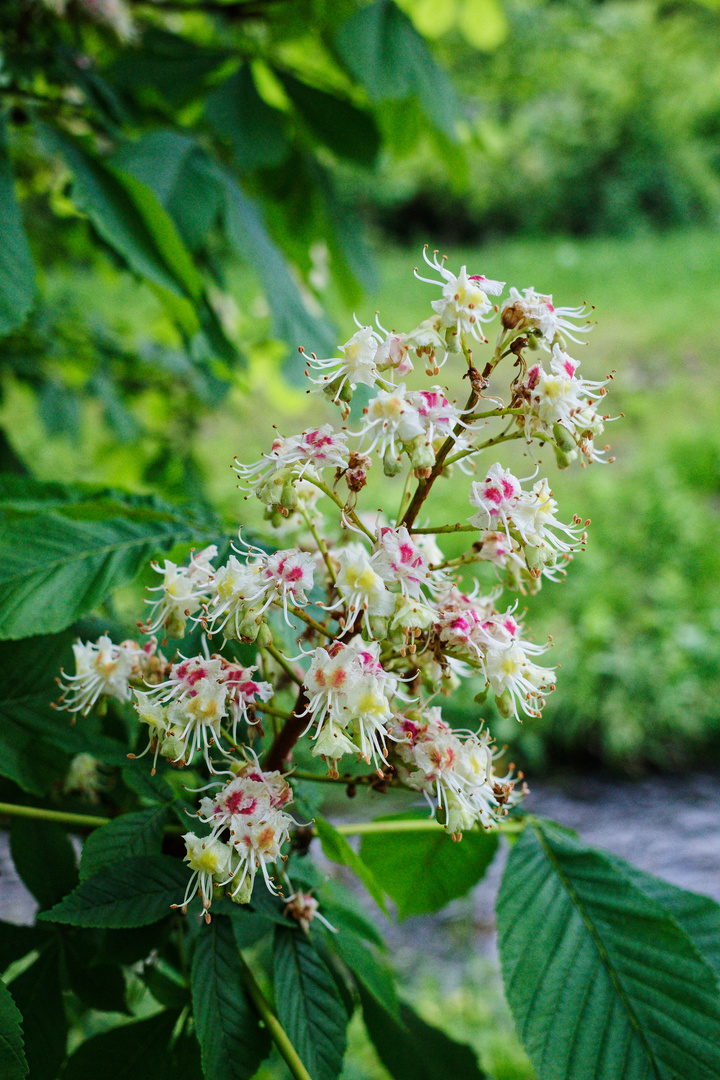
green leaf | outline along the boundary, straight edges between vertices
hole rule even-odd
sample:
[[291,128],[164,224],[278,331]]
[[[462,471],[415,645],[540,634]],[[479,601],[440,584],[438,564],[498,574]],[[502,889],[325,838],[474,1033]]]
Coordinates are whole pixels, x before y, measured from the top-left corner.
[[214,916],[211,923],[201,927],[193,960],[191,981],[195,1024],[200,1045],[204,1076],[213,1080],[250,1080],[271,1049],[268,1029],[259,1027],[259,1018],[245,992],[242,980],[238,950],[229,920],[222,916]]
[[133,176],[151,190],[172,218],[189,248],[194,251],[204,242],[218,217],[223,197],[223,191],[212,164],[194,138],[169,129],[148,133],[135,143],[125,144],[113,159],[114,163]]
[[372,996],[361,989],[360,994],[365,1025],[382,1063],[395,1080],[436,1080],[440,1077],[456,1077],[460,1080],[484,1080],[484,1074],[480,1069],[474,1052],[466,1045],[455,1041],[438,1029],[426,1023],[405,1003],[400,1004],[400,1022],[378,1005]]
[[258,92],[249,65],[244,63],[234,74],[220,84],[207,99],[205,111],[209,123],[216,133],[228,142],[232,149],[237,163],[241,170],[250,170],[260,166],[272,166],[280,164],[287,154],[289,146],[284,131],[280,113],[267,104]]
[[371,866],[366,862],[364,858],[357,854],[344,836],[335,829],[328,821],[316,814],[314,819],[317,833],[325,856],[335,862],[348,867],[359,877],[372,897],[384,913],[388,914],[383,891]]
[[633,1080],[637,1078],[710,1080],[720,1075],[720,1001],[715,973],[703,960],[678,923],[660,903],[638,887],[622,865],[549,823],[532,822],[512,849],[497,901],[499,944],[506,993],[521,1037],[541,1079],[561,1077],[565,1080]]
[[123,170],[112,166],[87,152],[81,144],[56,130],[43,128],[42,133],[49,146],[62,155],[74,178],[72,194],[80,209],[86,213],[101,236],[133,271],[164,289],[197,299],[202,291],[202,280],[172,220],[150,188]]
[[271,331],[273,335],[294,346],[303,344],[308,352],[312,349],[320,355],[330,355],[336,344],[334,335],[326,322],[311,315],[281,253],[267,232],[257,205],[248,198],[230,174],[222,173],[225,189],[225,227],[228,240],[241,260],[249,264],[258,275],[267,298],[271,313]]
[[357,11],[338,29],[336,41],[340,54],[350,70],[365,87],[371,100],[377,102],[403,99],[414,93],[430,121],[448,137],[455,138],[459,107],[454,89],[447,76],[434,59],[424,40],[417,32],[409,19],[392,0],[376,0],[376,2]]
[[201,1053],[198,1041],[195,1034],[186,1030],[179,1035],[174,1044],[171,1053],[168,1068],[170,1080],[201,1080],[202,1074]]
[[328,946],[337,953],[345,964],[377,1002],[398,1021],[400,1020],[400,1007],[393,975],[387,963],[373,954],[358,936],[345,929],[340,930],[336,935],[328,935]]
[[14,178],[7,153],[5,127],[0,116],[0,233],[3,239],[0,249],[0,336],[7,334],[21,325],[25,319],[32,305],[35,293],[35,271],[25,235],[20,211],[15,197]]
[[333,1080],[340,1072],[346,1045],[346,1031],[348,1016],[332,977],[309,939],[302,931],[277,927],[275,932],[274,949],[274,977],[277,1014],[282,1025],[306,1068],[314,1080]]
[[58,1069],[65,1056],[68,1027],[63,1000],[59,968],[59,950],[56,944],[52,944],[20,975],[12,982],[12,994],[21,1013],[26,1056],[31,1080],[56,1080]]
[[51,931],[44,927],[21,925],[0,921],[0,972],[5,971],[11,963],[23,957],[46,942],[48,935]]
[[675,919],[693,942],[703,958],[720,978],[720,905],[707,896],[685,890],[640,870],[618,858],[608,856],[614,864],[632,880],[633,884],[662,905]]
[[149,856],[161,853],[164,826],[167,815],[167,804],[119,816],[91,833],[83,845],[80,867],[80,879],[84,881],[115,862],[135,856]]
[[[481,880],[494,857],[498,846],[498,832],[466,831],[458,844],[443,829],[425,831],[371,834],[362,837],[360,852],[363,860],[382,881],[384,889],[394,901],[400,918],[438,911],[452,900],[464,895]],[[426,811],[419,810],[416,814],[401,813],[377,820],[401,820],[426,817]]]
[[123,49],[110,69],[113,86],[132,93],[147,106],[148,99],[178,108],[203,94],[209,77],[234,54],[230,50],[207,47],[181,35],[148,25],[144,27],[141,44],[130,49]]
[[[87,1007],[95,1010],[118,1013],[127,1012],[125,979],[119,965],[105,962],[94,962],[90,951],[82,940],[72,939],[68,934],[64,941],[64,955],[66,969],[71,989]],[[75,935],[81,935],[83,931],[75,931]]]
[[198,538],[198,524],[179,510],[159,503],[143,504],[131,497],[118,497],[85,502],[73,502],[35,511],[0,503],[4,524],[0,545],[0,638],[18,638],[61,630],[99,603],[110,590],[130,581],[158,550],[167,549],[177,542]]
[[129,858],[106,867],[96,875],[82,882],[59,904],[39,917],[47,921],[85,927],[127,928],[144,926],[157,921],[170,914],[172,905],[181,903],[189,878],[188,868],[177,859],[161,855]]
[[276,73],[289,97],[309,129],[320,141],[338,156],[366,166],[372,165],[376,158],[380,147],[380,134],[371,114],[357,108],[347,100],[327,93],[305,83],[287,73],[278,70]]
[[169,1042],[178,1017],[177,1012],[165,1011],[146,1019],[119,1026],[88,1039],[71,1055],[62,1074],[62,1080],[89,1080],[100,1076],[105,1080],[170,1080],[172,1074],[169,1068]]
[[17,818],[13,821],[10,836],[11,855],[18,874],[25,885],[39,903],[41,910],[49,908],[59,901],[78,884],[78,876],[75,852],[67,833],[56,823]]
[[[125,746],[101,733],[97,718],[86,718],[81,725],[72,726],[70,715],[51,709],[51,702],[57,698],[58,690],[55,680],[63,665],[72,671],[73,659],[71,644],[84,629],[82,625],[61,634],[28,638],[14,642],[0,642],[0,775],[8,777],[30,794],[41,795],[65,775],[69,761],[68,755],[88,752],[108,764],[120,765],[127,762]],[[17,672],[23,672],[23,679],[17,678]]]
[[4,983],[0,981],[0,1075],[6,1080],[23,1080],[27,1075],[28,1067],[23,1047],[23,1039],[21,1027],[22,1018],[10,992]]

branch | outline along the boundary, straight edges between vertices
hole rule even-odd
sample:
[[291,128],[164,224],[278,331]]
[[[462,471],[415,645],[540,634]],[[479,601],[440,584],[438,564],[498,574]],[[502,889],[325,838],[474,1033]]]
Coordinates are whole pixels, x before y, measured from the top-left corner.
[[301,683],[293,712],[283,725],[266,756],[263,766],[264,771],[271,771],[276,770],[283,771],[286,760],[308,725],[308,719],[305,711],[308,701],[305,687]]

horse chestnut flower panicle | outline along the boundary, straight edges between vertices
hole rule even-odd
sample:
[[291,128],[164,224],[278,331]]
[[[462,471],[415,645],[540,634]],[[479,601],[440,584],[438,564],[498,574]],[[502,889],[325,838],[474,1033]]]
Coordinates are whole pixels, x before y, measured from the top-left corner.
[[[566,562],[585,545],[587,524],[576,516],[565,523],[539,464],[525,480],[495,457],[498,445],[516,438],[523,449],[550,447],[562,466],[575,456],[603,460],[593,443],[608,418],[595,411],[607,383],[581,378],[564,342],[590,330],[582,308],[556,307],[548,294],[513,288],[498,311],[504,284],[462,267],[457,273],[423,253],[435,277],[420,279],[442,289],[427,320],[407,333],[362,326],[329,359],[305,358],[312,391],[325,391],[346,419],[356,386],[368,387],[367,403],[353,430],[327,423],[275,439],[268,453],[250,465],[235,464],[240,479],[267,507],[268,532],[254,545],[240,540],[221,562],[215,545],[192,555],[185,567],[166,560],[144,630],[178,636],[190,626],[204,634],[202,654],[165,660],[153,641],[113,643],[108,636],[74,647],[77,671],[62,681],[64,708],[83,714],[107,701],[133,702],[154,762],[193,767],[207,779],[197,812],[198,831],[185,834],[185,859],[192,872],[181,907],[199,892],[206,919],[217,895],[245,904],[259,878],[271,893],[279,891],[278,865],[297,825],[286,809],[303,774],[285,773],[297,742],[326,764],[328,781],[338,780],[343,759],[363,762],[375,771],[350,779],[350,786],[399,787],[424,796],[432,813],[457,840],[466,829],[495,827],[522,796],[509,769],[501,770],[487,729],[456,731],[443,716],[435,696],[450,694],[466,679],[477,697],[490,693],[503,716],[537,718],[555,684],[555,670],[539,663],[550,644],[536,644],[519,621],[516,602],[501,599],[504,588],[524,592],[562,579]],[[476,472],[466,492],[473,513],[463,521],[436,481],[456,465]],[[318,912],[314,898],[295,889],[285,909],[306,931]],[[373,459],[382,461],[382,495],[367,480]],[[422,384],[422,367],[433,378],[444,364],[448,386]],[[496,344],[489,347],[482,329],[499,315]],[[264,715],[274,724],[272,743],[262,746]],[[498,385],[504,359],[509,359],[506,394]],[[445,533],[457,533],[450,556],[442,550]],[[537,362],[537,345],[550,353],[549,365]],[[358,502],[371,489],[373,502],[358,513]],[[237,652],[238,642],[254,646],[251,657]],[[464,533],[472,534],[467,551],[457,545]],[[488,351],[477,368],[472,351]],[[460,569],[477,579],[463,585]],[[211,656],[209,638],[219,640]]]

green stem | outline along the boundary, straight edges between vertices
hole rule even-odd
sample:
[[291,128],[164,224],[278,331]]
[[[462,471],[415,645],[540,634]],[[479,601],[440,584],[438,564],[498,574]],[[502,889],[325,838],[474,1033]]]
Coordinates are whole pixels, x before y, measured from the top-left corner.
[[[317,632],[333,640],[335,635],[322,624],[308,615],[300,608],[292,605],[288,605],[289,612],[303,621]],[[276,606],[283,607],[278,601]]]
[[240,952],[239,956],[241,976],[248,992],[270,1035],[296,1080],[313,1080],[300,1059],[296,1050],[278,1019],[244,958]]
[[360,520],[355,512],[346,510],[345,504],[342,501],[325,483],[306,477],[312,483],[336,504],[343,513],[352,520],[355,525],[374,543],[376,539],[374,535]]
[[26,818],[75,825],[79,827],[98,827],[107,823],[111,819],[104,817],[51,810],[32,806],[4,803],[0,804],[0,815]]
[[[444,830],[444,826],[440,825],[434,817],[411,819],[388,821],[374,821],[335,826],[336,831],[344,835],[366,835],[388,833],[400,833]],[[521,832],[525,827],[527,819],[517,820],[513,819],[503,822],[499,822],[497,826],[498,830],[507,833]]]
[[285,720],[289,719],[292,714],[290,712],[281,710],[267,705],[263,703],[255,702],[255,708],[256,710],[281,719]]
[[330,559],[328,550],[324,541],[314,526],[309,513],[304,511],[303,516],[310,531],[321,553],[330,577],[333,583],[336,584],[336,577],[335,570]]
[[446,525],[435,527],[426,527],[418,528],[412,527],[409,531],[413,534],[429,534],[450,533],[470,531],[478,532],[476,526],[457,523],[452,525]]
[[300,686],[303,686],[303,680],[294,670],[288,662],[274,645],[271,644],[266,646],[261,647],[271,655],[294,682]]

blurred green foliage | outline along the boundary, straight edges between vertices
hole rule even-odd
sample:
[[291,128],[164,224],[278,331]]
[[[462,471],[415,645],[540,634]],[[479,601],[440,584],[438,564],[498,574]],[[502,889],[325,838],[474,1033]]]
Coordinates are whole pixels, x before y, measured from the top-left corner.
[[430,229],[436,239],[466,240],[509,232],[612,233],[717,220],[720,209],[720,159],[717,152],[720,127],[720,71],[716,60],[720,13],[717,3],[657,0],[504,0],[502,5],[480,4],[492,47],[479,54],[460,31],[460,8],[443,38],[444,56],[464,97],[462,132],[468,160],[453,170],[449,192],[444,164],[418,129],[414,134],[419,159],[394,160],[384,167],[380,185],[356,174],[348,175],[347,186],[385,228],[400,238],[423,236]]

